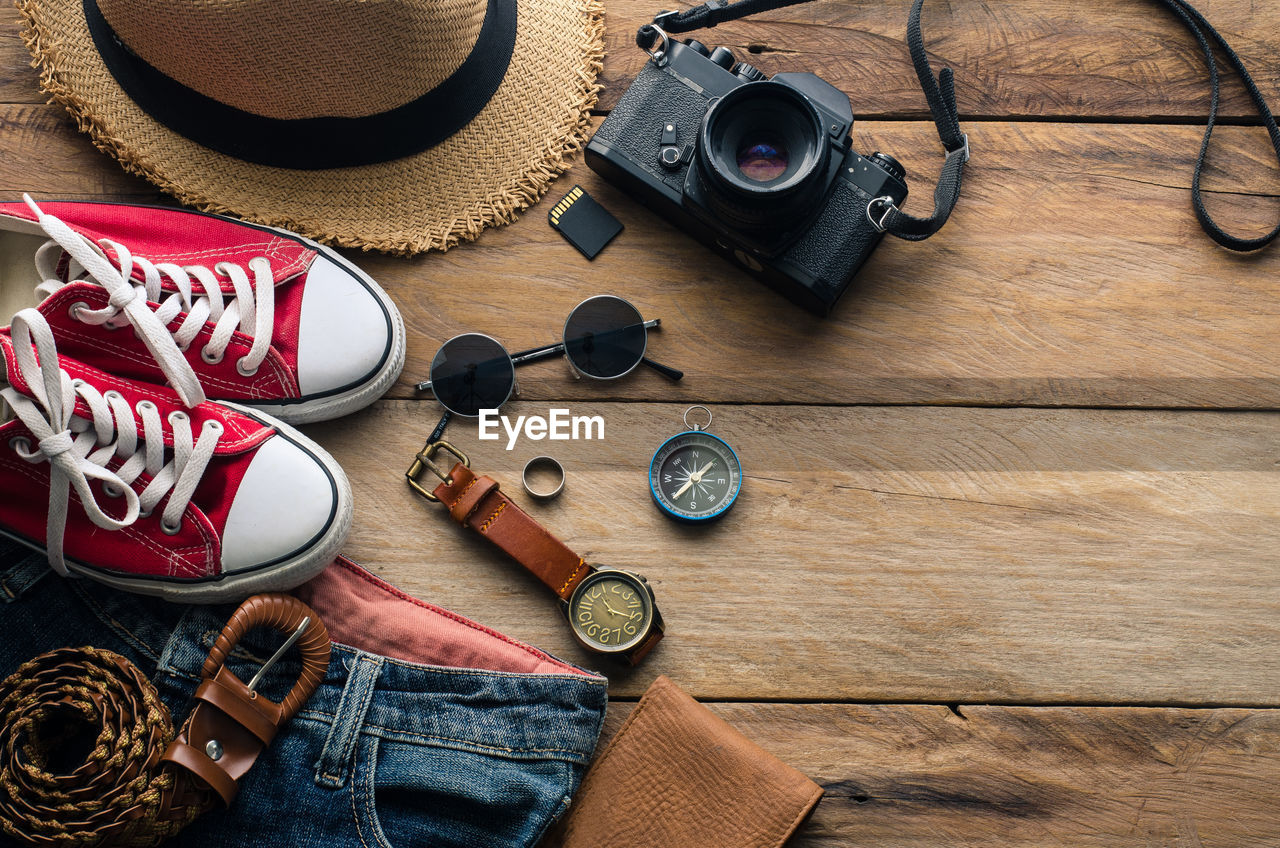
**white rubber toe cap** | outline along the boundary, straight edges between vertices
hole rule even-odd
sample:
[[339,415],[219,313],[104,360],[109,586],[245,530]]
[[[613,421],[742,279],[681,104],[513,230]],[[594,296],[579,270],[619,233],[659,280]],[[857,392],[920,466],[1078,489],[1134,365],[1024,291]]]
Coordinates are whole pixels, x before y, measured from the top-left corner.
[[286,438],[276,434],[260,446],[238,488],[229,513],[222,540],[222,565],[224,573],[232,573],[301,556],[328,528],[334,517],[338,496],[333,482],[317,459]]
[[393,326],[378,297],[348,270],[319,254],[310,266],[305,283],[300,315],[298,365],[299,389],[303,397],[333,391],[365,381],[381,368],[391,349]]

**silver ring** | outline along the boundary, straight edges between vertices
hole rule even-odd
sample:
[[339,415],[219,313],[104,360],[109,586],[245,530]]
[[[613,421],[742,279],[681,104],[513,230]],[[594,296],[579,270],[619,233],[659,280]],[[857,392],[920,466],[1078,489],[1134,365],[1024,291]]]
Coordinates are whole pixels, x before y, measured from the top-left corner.
[[[710,425],[712,421],[712,414],[710,409],[705,406],[699,405],[689,407],[684,413],[683,420],[685,425],[689,430],[696,431],[706,430]],[[691,425],[688,421],[688,414],[693,411],[699,409],[703,410],[707,414],[708,418],[706,423],[701,425]]]
[[[538,500],[550,500],[560,495],[564,488],[565,480],[565,472],[562,465],[556,460],[549,456],[542,455],[530,459],[524,467],[522,474],[522,483],[527,493],[532,497]],[[553,489],[549,491],[537,491],[530,483],[529,479],[531,471],[539,469],[544,468],[552,470],[558,479]]]

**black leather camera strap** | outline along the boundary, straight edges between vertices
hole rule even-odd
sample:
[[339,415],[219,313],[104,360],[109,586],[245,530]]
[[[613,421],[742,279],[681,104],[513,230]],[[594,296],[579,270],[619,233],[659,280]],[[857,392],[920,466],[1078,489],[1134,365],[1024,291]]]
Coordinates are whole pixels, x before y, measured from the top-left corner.
[[[878,198],[869,204],[868,215],[878,227],[906,240],[923,240],[944,226],[960,195],[964,165],[970,156],[967,136],[960,130],[952,69],[944,67],[935,78],[929,63],[920,26],[920,15],[924,0],[914,0],[909,15],[906,41],[918,77],[947,155],[935,191],[935,208],[930,216],[922,218],[909,215],[890,203]],[[1266,246],[1280,236],[1280,224],[1263,237],[1243,238],[1225,232],[1211,217],[1202,201],[1201,178],[1211,136],[1215,125],[1220,96],[1219,68],[1213,45],[1220,48],[1228,63],[1242,81],[1270,137],[1277,159],[1280,163],[1280,129],[1263,96],[1237,54],[1211,24],[1186,0],[1155,0],[1172,11],[1194,35],[1203,52],[1210,77],[1211,93],[1207,125],[1193,174],[1191,190],[1194,212],[1204,231],[1221,246],[1236,251],[1252,251]],[[802,4],[812,0],[713,0],[681,12],[662,12],[637,31],[636,43],[643,49],[650,50],[658,37],[658,28],[667,33],[682,33],[761,12]]]

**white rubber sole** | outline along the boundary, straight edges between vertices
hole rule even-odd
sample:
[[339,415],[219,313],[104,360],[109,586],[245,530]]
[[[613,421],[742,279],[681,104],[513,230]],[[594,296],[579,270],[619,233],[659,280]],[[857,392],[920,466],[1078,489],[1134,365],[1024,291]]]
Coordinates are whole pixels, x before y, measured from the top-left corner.
[[[282,228],[268,227],[229,218],[233,223],[273,232],[298,241],[357,276],[382,305],[390,319],[391,343],[386,362],[368,380],[341,392],[307,400],[288,399],[263,401],[240,399],[236,402],[263,412],[287,423],[304,424],[333,419],[356,411],[376,401],[395,383],[404,367],[406,352],[406,336],[403,318],[394,303],[382,288],[364,271],[331,248]],[[6,322],[19,308],[37,306],[39,302],[32,294],[38,279],[27,285],[30,250],[0,250],[0,269],[12,271],[0,278],[9,282],[0,284],[0,321]],[[42,239],[31,235],[0,232],[0,248],[5,238]],[[224,217],[204,213],[181,210],[211,217]],[[22,255],[21,263],[14,260],[14,255]]]
[[339,393],[304,401],[284,402],[237,400],[240,404],[265,413],[290,424],[305,424],[334,419],[354,412],[371,404],[387,392],[399,377],[404,367],[406,354],[406,334],[403,319],[395,304],[380,286],[361,269],[330,248],[286,230],[270,228],[282,234],[299,239],[309,247],[358,276],[383,305],[391,321],[391,346],[387,360],[379,370],[366,382]]
[[337,462],[320,446],[287,424],[261,414],[258,410],[223,401],[224,405],[259,419],[302,446],[324,465],[334,481],[337,497],[333,519],[323,535],[295,557],[252,570],[227,574],[207,581],[189,582],[150,577],[130,577],[106,572],[71,561],[67,562],[69,570],[84,577],[120,590],[181,603],[209,604],[237,601],[257,593],[290,590],[304,583],[324,570],[336,557],[350,530],[353,514],[353,498],[349,480]]

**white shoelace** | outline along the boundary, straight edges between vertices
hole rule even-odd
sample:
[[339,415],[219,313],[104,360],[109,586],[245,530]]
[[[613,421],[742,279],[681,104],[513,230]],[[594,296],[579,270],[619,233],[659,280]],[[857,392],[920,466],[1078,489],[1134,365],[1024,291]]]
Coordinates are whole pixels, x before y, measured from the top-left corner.
[[[241,266],[221,261],[211,268],[200,265],[181,266],[169,262],[154,263],[133,253],[124,245],[105,238],[97,246],[56,217],[43,212],[29,196],[23,198],[37,216],[39,225],[52,238],[37,250],[35,261],[38,274],[45,280],[35,290],[43,299],[65,286],[55,271],[64,250],[71,258],[68,280],[97,282],[109,293],[109,306],[96,310],[73,307],[73,317],[86,323],[116,328],[120,315],[135,328],[175,390],[189,408],[206,399],[196,375],[183,354],[208,321],[216,322],[212,336],[200,352],[203,359],[212,365],[222,360],[235,329],[253,338],[252,349],[235,364],[240,375],[252,377],[266,357],[273,337],[275,287],[269,259],[259,256],[247,263],[254,279]],[[216,274],[221,274],[231,281],[235,296],[226,302]],[[164,296],[161,278],[168,277],[179,291]],[[170,335],[168,326],[180,313],[187,313],[179,328]],[[144,282],[139,284],[131,280],[135,266],[143,270]],[[112,265],[101,248],[113,249],[117,265]],[[148,302],[160,304],[153,313]]]
[[[224,431],[220,422],[205,420],[197,440],[193,438],[189,416],[179,411],[167,416],[174,443],[172,458],[166,464],[162,421],[158,408],[149,401],[140,401],[136,407],[143,424],[139,434],[131,406],[117,391],[102,392],[80,380],[73,380],[60,366],[52,332],[44,317],[35,309],[24,309],[12,318],[11,331],[19,372],[29,385],[34,401],[6,384],[0,394],[37,440],[36,449],[15,442],[27,441],[19,436],[10,444],[21,457],[32,464],[47,461],[51,464],[47,533],[48,560],[55,571],[65,576],[68,572],[62,550],[70,488],[74,488],[90,521],[108,530],[123,529],[148,514],[172,490],[161,518],[161,529],[170,535],[179,532],[183,515]],[[100,480],[108,497],[125,497],[126,514],[118,520],[104,513],[96,499],[89,479]],[[91,411],[92,421],[73,414],[77,396],[84,399]],[[139,496],[130,485],[144,472],[153,477]],[[114,472],[106,467],[115,456],[124,461]]]

